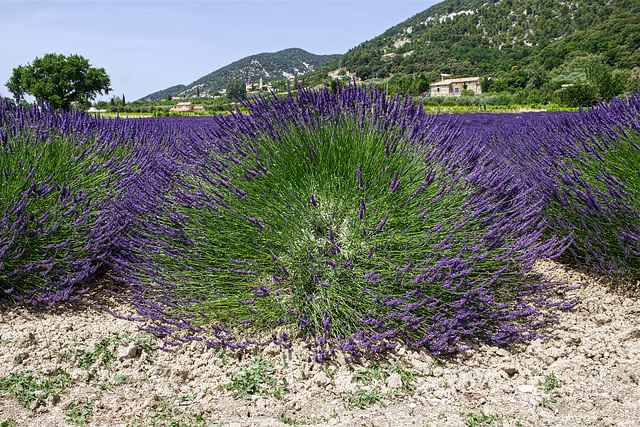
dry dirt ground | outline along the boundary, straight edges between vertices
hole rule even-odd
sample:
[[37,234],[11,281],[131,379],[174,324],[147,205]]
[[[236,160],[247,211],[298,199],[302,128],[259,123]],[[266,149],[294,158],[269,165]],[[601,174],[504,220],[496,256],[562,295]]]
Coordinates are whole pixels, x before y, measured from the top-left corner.
[[75,425],[108,426],[195,426],[206,425],[253,426],[316,425],[359,426],[640,426],[640,309],[636,285],[621,285],[597,278],[584,269],[542,260],[535,267],[553,279],[583,285],[570,293],[580,297],[581,303],[572,311],[560,314],[560,322],[545,332],[551,339],[502,349],[483,345],[454,356],[436,357],[402,348],[380,360],[347,365],[337,360],[320,366],[312,361],[310,352],[301,341],[287,351],[273,345],[262,349],[236,352],[206,349],[195,343],[168,354],[158,349],[156,340],[138,330],[140,324],[115,318],[98,307],[106,304],[126,314],[127,305],[110,297],[104,285],[70,305],[49,313],[35,314],[16,308],[2,308],[0,326],[0,426],[52,426]]

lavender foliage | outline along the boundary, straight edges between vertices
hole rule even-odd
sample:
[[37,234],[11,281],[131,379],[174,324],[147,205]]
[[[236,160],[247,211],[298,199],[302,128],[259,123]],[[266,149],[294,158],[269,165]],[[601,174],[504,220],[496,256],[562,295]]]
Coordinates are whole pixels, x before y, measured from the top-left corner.
[[47,308],[80,294],[88,288],[95,273],[102,265],[110,265],[113,253],[117,251],[128,222],[119,204],[141,176],[148,177],[155,174],[153,161],[162,146],[159,142],[165,133],[158,130],[157,124],[123,120],[102,120],[77,112],[60,112],[47,107],[26,108],[0,98],[0,255],[0,301],[21,301],[35,308]]
[[545,213],[549,222],[548,234],[569,238],[572,243],[567,252],[577,261],[586,264],[603,273],[640,278],[640,120],[640,95],[635,94],[625,99],[615,99],[609,103],[600,103],[587,111],[537,118],[528,122],[526,126],[507,125],[488,129],[482,136],[494,150],[514,165],[520,177],[536,190],[545,205]]
[[[530,270],[536,258],[554,256],[562,251],[564,240],[544,236],[547,225],[535,188],[519,177],[514,166],[456,127],[427,115],[408,98],[389,99],[381,92],[351,86],[338,92],[301,90],[296,97],[267,97],[244,104],[250,113],[213,117],[209,126],[194,126],[186,148],[180,183],[174,192],[153,202],[167,206],[154,225],[140,231],[139,242],[156,242],[137,246],[137,256],[150,262],[134,264],[126,274],[136,282],[132,295],[142,315],[154,321],[149,330],[174,342],[205,339],[213,346],[242,346],[257,340],[275,340],[286,344],[286,336],[301,334],[313,342],[318,361],[337,350],[355,355],[375,353],[400,341],[438,353],[459,350],[475,339],[499,344],[536,337],[535,327],[553,319],[552,308],[569,308],[573,303],[553,300],[554,284],[545,283]],[[157,234],[171,223],[179,232]]]

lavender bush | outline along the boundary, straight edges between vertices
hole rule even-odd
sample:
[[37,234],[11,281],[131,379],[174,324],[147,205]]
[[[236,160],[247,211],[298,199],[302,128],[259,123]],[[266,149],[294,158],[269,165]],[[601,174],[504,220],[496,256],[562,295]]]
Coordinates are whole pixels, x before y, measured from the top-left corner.
[[154,173],[152,158],[159,149],[158,131],[144,128],[142,122],[119,120],[100,120],[78,112],[64,113],[45,107],[25,108],[0,99],[0,279],[1,301],[21,301],[38,308],[51,307],[55,302],[68,299],[80,293],[89,286],[89,280],[100,266],[108,264],[113,253],[127,224],[117,205],[138,177]]
[[626,99],[617,99],[608,104],[600,103],[594,108],[576,113],[551,116],[530,121],[526,127],[508,126],[501,128],[493,127],[483,138],[514,165],[520,177],[538,189],[539,197],[546,202],[545,214],[549,220],[549,234],[568,237],[572,242],[568,252],[576,261],[587,264],[604,273],[640,277],[640,163],[640,96],[636,94]]
[[537,325],[553,320],[553,308],[569,308],[573,303],[552,299],[556,284],[543,283],[530,269],[536,258],[558,255],[564,242],[554,237],[542,238],[547,225],[535,189],[517,176],[513,167],[472,138],[463,138],[458,128],[429,116],[408,99],[388,99],[376,90],[351,87],[337,92],[300,90],[297,97],[260,99],[244,104],[250,113],[211,118],[211,125],[193,128],[198,135],[182,148],[181,181],[170,194],[151,195],[145,199],[148,206],[158,206],[156,219],[138,230],[130,246],[140,262],[123,264],[123,273],[135,283],[131,294],[141,314],[154,321],[149,330],[171,342],[207,339],[209,345],[243,346],[251,342],[274,340],[285,345],[290,334],[301,334],[314,343],[317,361],[338,349],[356,356],[365,352],[374,353],[401,341],[439,353],[463,348],[475,339],[498,344],[535,338]]

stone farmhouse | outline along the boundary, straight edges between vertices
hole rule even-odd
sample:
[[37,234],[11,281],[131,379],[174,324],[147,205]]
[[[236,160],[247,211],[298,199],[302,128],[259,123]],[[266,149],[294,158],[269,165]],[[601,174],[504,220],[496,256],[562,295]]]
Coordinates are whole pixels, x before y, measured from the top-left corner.
[[180,102],[176,104],[176,106],[169,109],[169,112],[204,112],[206,111],[204,107],[200,105],[194,105],[190,102]]
[[444,77],[450,75],[442,75],[443,79],[439,82],[433,83],[430,84],[430,96],[460,96],[463,89],[472,90],[474,94],[478,94],[482,93],[481,88],[481,82],[483,81],[483,77],[475,77],[453,78],[445,79]]

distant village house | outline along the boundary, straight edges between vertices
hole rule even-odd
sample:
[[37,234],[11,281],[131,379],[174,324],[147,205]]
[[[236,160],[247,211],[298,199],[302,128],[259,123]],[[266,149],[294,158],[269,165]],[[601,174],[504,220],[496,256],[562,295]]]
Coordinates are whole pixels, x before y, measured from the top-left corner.
[[190,102],[180,102],[176,104],[176,106],[169,109],[169,112],[204,112],[206,111],[204,107],[200,105],[194,105]]
[[460,96],[463,90],[469,90],[476,94],[482,93],[481,86],[481,82],[483,81],[483,77],[475,77],[453,78],[444,79],[451,76],[447,74],[442,74],[442,79],[440,82],[430,83],[430,96]]

